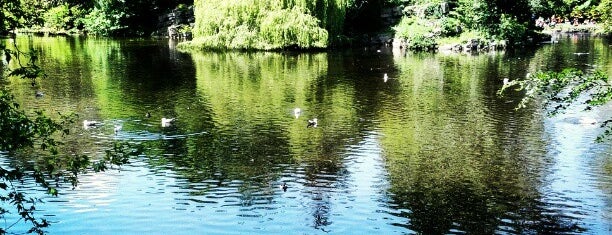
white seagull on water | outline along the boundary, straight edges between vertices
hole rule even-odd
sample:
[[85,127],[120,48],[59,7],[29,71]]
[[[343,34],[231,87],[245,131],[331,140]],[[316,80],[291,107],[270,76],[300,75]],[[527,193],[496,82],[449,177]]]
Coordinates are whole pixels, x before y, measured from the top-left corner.
[[161,121],[161,126],[164,127],[168,127],[172,125],[172,124],[175,120],[175,118],[162,118]]

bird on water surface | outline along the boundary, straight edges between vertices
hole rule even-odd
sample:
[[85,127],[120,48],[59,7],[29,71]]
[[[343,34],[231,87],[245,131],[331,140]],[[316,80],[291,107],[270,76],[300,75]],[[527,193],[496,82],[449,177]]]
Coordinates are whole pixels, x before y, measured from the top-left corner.
[[83,123],[84,130],[85,129],[96,127],[100,125],[101,125],[101,123],[97,121],[92,121],[84,120]]
[[161,126],[164,127],[168,127],[172,125],[172,124],[175,120],[175,118],[162,118],[161,121]]
[[283,183],[280,187],[284,192],[286,192],[288,188],[289,187],[285,184],[287,183]]
[[317,127],[318,125],[318,120],[317,118],[313,118],[315,119],[308,120],[307,128],[312,127]]

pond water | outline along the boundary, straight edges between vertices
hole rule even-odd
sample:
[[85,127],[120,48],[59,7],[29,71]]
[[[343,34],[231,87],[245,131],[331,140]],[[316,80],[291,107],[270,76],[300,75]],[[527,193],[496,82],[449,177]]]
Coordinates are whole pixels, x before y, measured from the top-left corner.
[[[114,143],[126,141],[144,147],[144,154],[130,159],[130,163],[104,172],[83,174],[76,189],[63,184],[58,197],[47,196],[29,179],[20,187],[31,195],[41,198],[36,215],[46,217],[52,224],[46,231],[50,234],[480,234],[525,234],[568,233],[609,234],[612,230],[612,144],[593,142],[603,131],[598,125],[583,125],[578,120],[587,116],[602,121],[612,116],[612,111],[608,105],[585,113],[578,107],[558,116],[548,117],[535,102],[526,109],[514,110],[522,94],[517,92],[498,97],[503,78],[520,79],[538,70],[559,69],[570,66],[588,70],[600,69],[612,75],[612,48],[607,40],[578,35],[560,35],[559,43],[513,52],[484,53],[476,55],[454,54],[408,54],[386,48],[366,48],[335,52],[303,53],[282,52],[278,53],[182,53],[174,50],[176,42],[164,40],[120,40],[53,37],[18,37],[19,45],[41,51],[41,64],[48,76],[33,88],[28,81],[12,78],[3,82],[27,111],[43,110],[50,115],[74,112],[80,116],[61,152],[101,157]],[[0,225],[12,233],[27,231],[28,225],[11,214]],[[8,167],[21,160],[3,153],[1,162]],[[100,127],[83,129],[82,120],[94,120],[102,123]],[[161,118],[176,118],[170,127],[161,127]],[[318,119],[317,127],[307,129],[307,119]],[[37,90],[44,92],[44,97],[34,97]],[[123,127],[116,135],[113,130],[116,125]],[[294,108],[302,109],[296,116]]]

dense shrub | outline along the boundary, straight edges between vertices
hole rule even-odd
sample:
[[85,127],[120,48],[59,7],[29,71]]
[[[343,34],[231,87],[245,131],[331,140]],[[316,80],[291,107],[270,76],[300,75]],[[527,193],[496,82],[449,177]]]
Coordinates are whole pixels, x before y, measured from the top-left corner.
[[529,29],[529,24],[534,25],[532,18],[529,0],[504,1],[502,0],[457,0],[457,6],[451,14],[456,18],[460,20],[467,29],[483,32],[489,38],[495,38],[507,40],[511,43],[526,39]]
[[68,28],[69,23],[71,20],[70,10],[68,4],[63,4],[56,7],[49,9],[44,15],[45,27],[56,30],[64,29]]
[[407,42],[407,46],[410,50],[417,51],[432,51],[437,49],[438,45],[435,37],[433,25],[430,22],[420,18],[414,17],[403,17],[398,25],[394,29],[396,32],[396,38],[403,39]]
[[394,28],[396,33],[396,37],[401,38],[408,38],[415,34],[420,34],[424,35],[432,33],[433,29],[430,22],[420,18],[414,17],[403,17],[400,21]]
[[285,9],[279,10],[268,13],[261,21],[260,36],[264,43],[270,46],[270,48],[282,48],[294,46],[301,48],[321,48],[326,47],[328,39],[328,32],[319,26],[319,20],[310,15],[302,13],[303,11],[295,7],[291,10]]
[[517,21],[515,17],[506,14],[502,14],[499,26],[499,30],[496,34],[500,39],[507,40],[512,44],[524,41],[527,34],[527,27],[526,23],[522,23]]
[[445,17],[440,20],[441,33],[441,36],[446,37],[450,37],[459,35],[462,31],[461,27],[461,23],[458,19],[449,17]]
[[440,4],[438,3],[435,3],[431,4],[427,4],[424,10],[424,12],[425,16],[434,18],[438,18],[442,17],[442,13],[441,11]]
[[292,1],[272,0],[197,0],[194,2],[196,21],[193,31],[194,39],[188,46],[215,49],[229,48],[234,49],[277,49],[290,47],[307,48],[316,48],[327,47],[331,40],[340,38],[344,24],[346,9],[353,0],[333,0],[321,1],[299,0]]
[[98,35],[102,35],[106,36],[111,35],[113,31],[120,29],[122,27],[119,20],[120,20],[121,15],[119,14],[116,15],[111,13],[106,12],[103,10],[98,8],[94,8],[83,20],[84,27],[87,32],[91,34]]
[[434,37],[420,34],[415,34],[408,39],[407,44],[408,48],[412,51],[433,51],[437,50],[438,46],[438,44],[435,38]]
[[601,22],[604,32],[605,33],[609,35],[609,36],[612,35],[612,0],[602,0],[597,8],[597,11],[601,18],[602,22]]

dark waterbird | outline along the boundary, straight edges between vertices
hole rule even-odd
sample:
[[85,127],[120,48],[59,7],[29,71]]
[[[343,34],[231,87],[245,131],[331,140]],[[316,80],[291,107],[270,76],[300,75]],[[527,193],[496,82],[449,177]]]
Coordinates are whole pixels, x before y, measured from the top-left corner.
[[289,187],[285,184],[287,183],[283,183],[280,187],[284,192],[286,192],[288,188]]
[[102,123],[97,121],[93,121],[85,120],[83,122],[83,128],[85,129],[94,128],[102,125]]
[[317,127],[318,123],[318,122],[317,118],[313,118],[315,119],[308,120],[307,128],[314,127],[312,128]]

